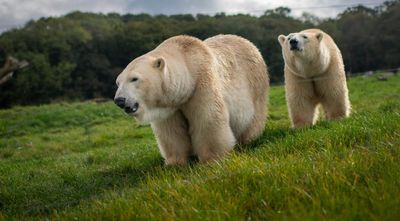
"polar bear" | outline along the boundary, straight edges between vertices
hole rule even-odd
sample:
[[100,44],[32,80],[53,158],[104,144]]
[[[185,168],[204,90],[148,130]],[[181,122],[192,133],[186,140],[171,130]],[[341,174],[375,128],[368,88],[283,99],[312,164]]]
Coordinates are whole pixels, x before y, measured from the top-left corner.
[[319,29],[309,29],[296,33],[292,33],[287,36],[281,35],[278,38],[282,48],[283,57],[285,62],[284,70],[286,97],[290,119],[293,127],[297,128],[309,125],[315,124],[318,116],[317,107],[320,103],[325,112],[327,119],[334,119],[348,117],[350,113],[350,102],[348,96],[348,91],[342,56],[340,51],[330,36]]
[[166,40],[153,50],[133,60],[116,79],[118,88],[114,100],[116,104],[142,123],[149,123],[154,133],[161,153],[167,165],[180,164],[186,164],[190,156],[196,155],[201,163],[216,160],[232,150],[236,143],[247,143],[261,134],[265,128],[267,96],[269,81],[266,65],[259,51],[252,43],[245,39],[234,35],[218,35],[202,41],[194,37],[186,36],[175,36]]

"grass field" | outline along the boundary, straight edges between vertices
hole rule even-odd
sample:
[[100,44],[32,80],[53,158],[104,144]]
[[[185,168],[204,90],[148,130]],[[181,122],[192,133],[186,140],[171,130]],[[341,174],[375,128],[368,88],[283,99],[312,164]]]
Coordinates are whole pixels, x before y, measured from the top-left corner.
[[272,87],[270,91],[270,115],[264,134],[250,145],[237,147],[234,153],[220,162],[208,165],[194,164],[184,167],[165,167],[150,128],[146,126],[139,126],[111,102],[99,104],[89,102],[69,104],[65,103],[39,106],[21,107],[0,111],[0,220],[26,219],[41,220],[45,219],[82,220],[301,220],[400,220],[400,76],[394,76],[385,81],[378,81],[374,78],[354,78],[349,81],[350,96],[354,111],[349,119],[333,122],[320,121],[316,126],[299,130],[289,129],[283,86]]

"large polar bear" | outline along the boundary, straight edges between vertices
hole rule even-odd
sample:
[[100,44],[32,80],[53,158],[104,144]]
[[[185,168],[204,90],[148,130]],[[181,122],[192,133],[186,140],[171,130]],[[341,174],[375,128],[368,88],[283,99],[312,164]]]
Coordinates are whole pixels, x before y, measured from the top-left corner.
[[287,36],[279,35],[278,39],[282,47],[283,56],[285,61],[285,65],[284,69],[286,97],[289,113],[293,127],[301,127],[314,124],[318,116],[317,105],[321,104],[328,119],[334,119],[346,117],[350,114],[350,104],[349,100],[343,61],[340,51],[330,36],[318,29],[309,29],[296,33],[292,33]]
[[167,39],[153,50],[133,60],[116,79],[118,89],[115,96],[115,103],[142,123],[150,123],[157,140],[160,151],[165,160],[166,164],[186,164],[190,155],[197,155],[201,163],[217,159],[232,149],[235,143],[246,143],[260,135],[265,127],[267,94],[269,83],[266,64],[258,50],[253,44],[243,38],[232,35],[219,35],[202,41],[196,38],[188,36],[178,36]]

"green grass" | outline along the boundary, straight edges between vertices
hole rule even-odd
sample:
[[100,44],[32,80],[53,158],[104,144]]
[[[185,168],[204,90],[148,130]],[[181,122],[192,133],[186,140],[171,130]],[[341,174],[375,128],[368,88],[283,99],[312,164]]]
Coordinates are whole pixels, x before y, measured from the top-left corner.
[[283,86],[272,87],[270,91],[270,116],[264,133],[259,139],[248,145],[237,147],[235,152],[218,163],[203,165],[195,163],[185,167],[165,167],[150,128],[138,125],[111,103],[97,104],[89,102],[69,104],[65,103],[30,107],[18,107],[0,112],[0,220],[25,219],[99,220],[266,220],[400,220],[400,77],[393,76],[384,82],[371,78],[354,78],[349,81],[350,95],[354,111],[349,119],[333,122],[320,121],[316,126],[299,130],[289,129]]

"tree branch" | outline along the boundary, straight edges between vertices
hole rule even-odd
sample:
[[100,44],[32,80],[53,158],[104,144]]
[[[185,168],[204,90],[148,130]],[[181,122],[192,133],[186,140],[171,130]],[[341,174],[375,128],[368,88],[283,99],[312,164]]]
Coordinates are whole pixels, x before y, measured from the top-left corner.
[[29,64],[26,60],[20,61],[13,57],[9,56],[8,56],[4,65],[0,69],[0,85],[1,85],[8,81],[12,78],[13,74],[14,71],[27,67]]

